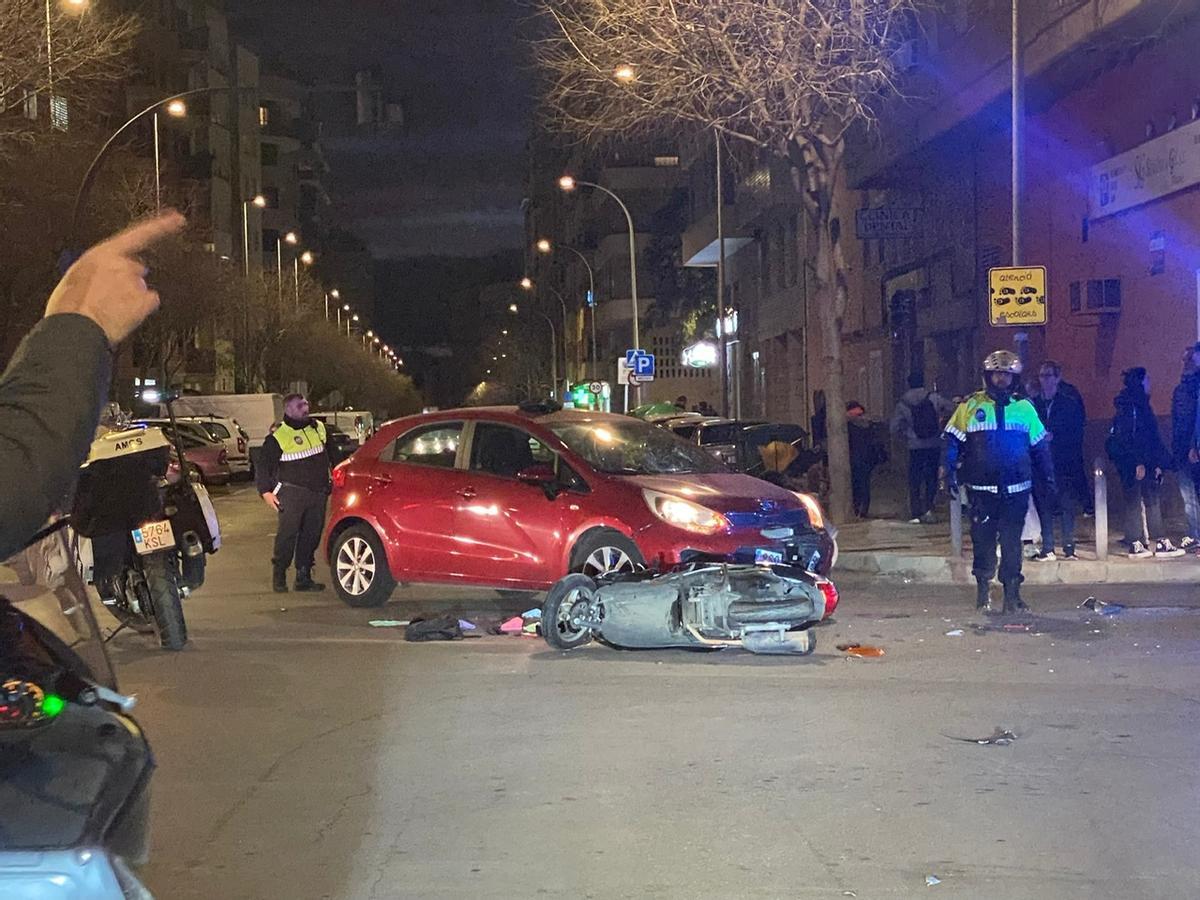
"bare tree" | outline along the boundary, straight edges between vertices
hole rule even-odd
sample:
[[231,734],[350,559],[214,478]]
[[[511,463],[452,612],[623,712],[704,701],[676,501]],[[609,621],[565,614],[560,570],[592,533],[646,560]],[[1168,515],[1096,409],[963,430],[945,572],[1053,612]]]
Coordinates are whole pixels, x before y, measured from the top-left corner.
[[684,126],[711,129],[786,159],[815,234],[815,289],[824,349],[833,516],[844,521],[850,514],[849,452],[845,419],[841,329],[846,306],[846,267],[835,205],[847,135],[856,125],[872,122],[879,99],[895,86],[895,51],[917,25],[917,14],[930,0],[540,0],[542,13],[551,22],[549,35],[534,44],[535,55],[546,78],[545,106],[554,123],[580,136],[649,133]]
[[47,6],[34,0],[0,0],[0,153],[16,141],[30,138],[36,131],[35,123],[15,112],[34,96],[45,102],[52,97],[66,101],[66,108],[78,108],[89,99],[117,82],[128,72],[127,57],[140,28],[138,19],[130,15],[112,15],[91,8],[74,13],[71,6],[56,0]]

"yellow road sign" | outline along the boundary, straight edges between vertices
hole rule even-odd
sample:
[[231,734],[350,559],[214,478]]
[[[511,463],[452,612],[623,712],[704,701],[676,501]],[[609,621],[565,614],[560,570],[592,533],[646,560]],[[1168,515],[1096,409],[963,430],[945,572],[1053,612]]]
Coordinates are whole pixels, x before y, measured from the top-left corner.
[[994,326],[1004,326],[1019,327],[1045,324],[1047,320],[1046,269],[1042,266],[1027,267],[1001,267],[988,269],[990,322]]

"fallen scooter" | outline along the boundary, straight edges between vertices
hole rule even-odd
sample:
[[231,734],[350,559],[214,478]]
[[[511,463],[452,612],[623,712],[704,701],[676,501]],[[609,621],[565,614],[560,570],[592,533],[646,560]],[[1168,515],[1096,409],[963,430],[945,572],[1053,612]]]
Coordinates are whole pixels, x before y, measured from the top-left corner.
[[799,566],[787,564],[754,565],[719,562],[693,562],[663,574],[645,572],[612,576],[596,581],[582,574],[571,574],[556,582],[548,592],[542,611],[542,633],[549,646],[562,650],[577,649],[596,639],[618,648],[742,648],[754,653],[807,655],[816,648],[812,628],[836,608],[839,594],[832,582]]

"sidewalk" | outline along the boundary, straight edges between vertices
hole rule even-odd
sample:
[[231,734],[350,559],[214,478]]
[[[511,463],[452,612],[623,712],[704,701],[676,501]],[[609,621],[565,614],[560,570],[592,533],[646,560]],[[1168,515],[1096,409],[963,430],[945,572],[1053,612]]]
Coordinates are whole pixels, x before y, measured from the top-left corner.
[[[875,480],[871,515],[881,517],[839,525],[837,570],[889,576],[927,584],[973,584],[969,520],[963,519],[964,548],[962,558],[952,558],[948,519],[949,507],[943,496],[937,509],[938,521],[931,525],[913,525],[906,522],[903,502],[894,477]],[[1151,582],[1200,584],[1200,558],[1192,555],[1171,559],[1130,560],[1116,540],[1121,536],[1121,528],[1110,512],[1110,547],[1107,561],[1099,562],[1095,549],[1093,519],[1077,519],[1078,561],[1036,562],[1026,559],[1022,568],[1026,583],[1036,585]],[[1181,523],[1168,519],[1169,532],[1177,541]]]

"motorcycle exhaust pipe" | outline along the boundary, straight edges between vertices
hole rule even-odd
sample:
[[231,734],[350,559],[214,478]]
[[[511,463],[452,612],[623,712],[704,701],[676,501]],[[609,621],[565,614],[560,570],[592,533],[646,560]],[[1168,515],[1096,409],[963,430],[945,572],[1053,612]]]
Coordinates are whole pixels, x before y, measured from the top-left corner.
[[189,531],[182,536],[180,549],[184,556],[194,558],[203,555],[204,551],[201,541],[197,533],[193,531]]

